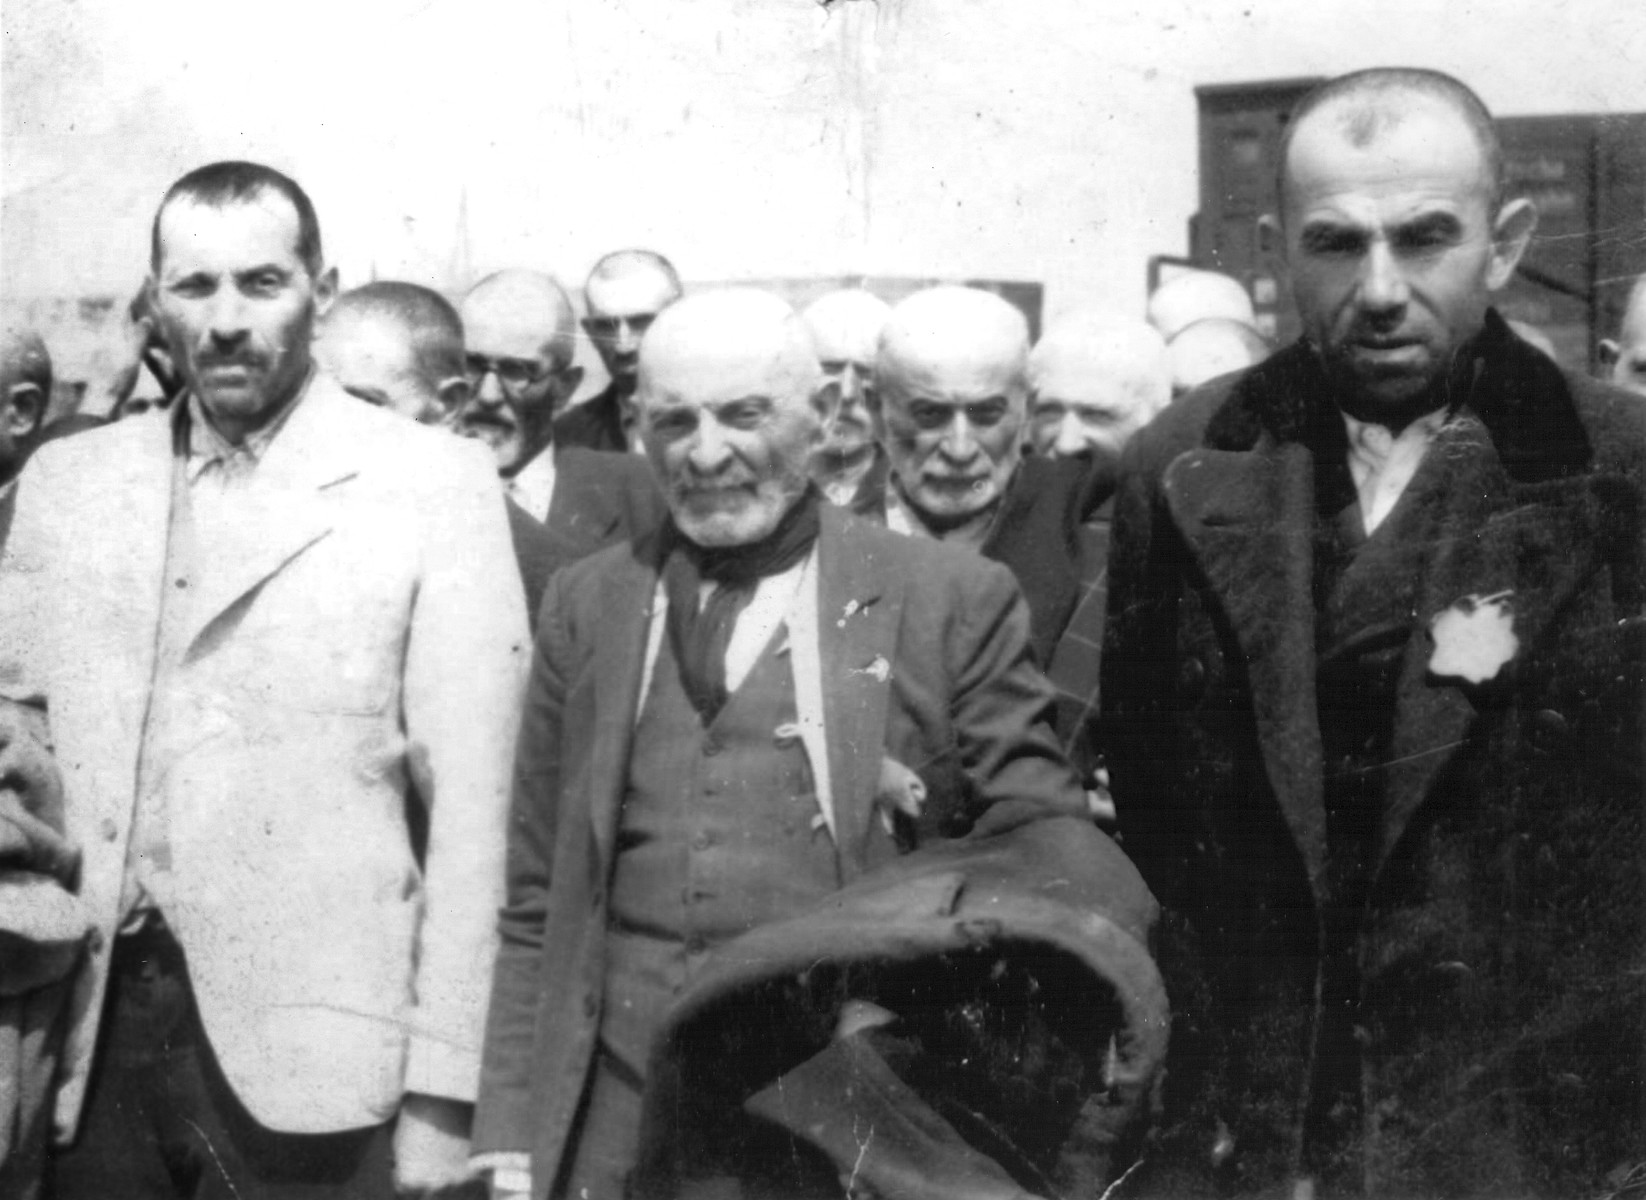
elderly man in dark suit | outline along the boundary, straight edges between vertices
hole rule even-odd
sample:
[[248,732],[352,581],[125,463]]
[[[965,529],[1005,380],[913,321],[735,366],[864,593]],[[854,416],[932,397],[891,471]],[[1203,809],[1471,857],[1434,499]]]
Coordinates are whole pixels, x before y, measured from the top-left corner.
[[1463,84],[1433,72],[1381,68],[1331,81],[1299,106],[1282,152],[1283,228],[1305,337],[1263,364],[1180,399],[1131,445],[1117,503],[1102,695],[1121,835],[1175,927],[1161,952],[1175,1014],[1166,1135],[1132,1195],[1570,1196],[1621,1192],[1646,1164],[1642,709],[1646,590],[1642,519],[1646,415],[1623,394],[1566,373],[1517,338],[1488,306],[1511,275],[1536,219],[1529,203],[1502,199],[1502,157],[1488,112]]
[[[575,323],[570,299],[555,279],[535,271],[508,269],[477,282],[462,302],[468,394],[451,423],[458,433],[484,441],[493,449],[509,500],[517,550],[536,618],[536,598],[550,568],[654,527],[661,519],[663,505],[645,464],[629,456],[605,453],[561,442],[557,417],[565,401],[574,393],[583,372],[573,364]],[[548,529],[559,546],[547,545],[522,526],[522,514]]]
[[770,294],[740,289],[688,298],[661,314],[641,350],[640,405],[648,456],[664,483],[672,520],[659,536],[585,559],[551,581],[520,742],[502,962],[494,984],[477,1151],[492,1153],[500,1187],[534,1195],[618,1196],[635,1154],[648,1050],[672,998],[691,980],[711,948],[756,926],[793,915],[900,851],[934,839],[1003,828],[1045,813],[1084,813],[1084,797],[1046,725],[1051,693],[1030,658],[1027,609],[1009,572],[976,556],[883,532],[822,501],[806,472],[820,430],[814,399],[823,377],[799,316]]

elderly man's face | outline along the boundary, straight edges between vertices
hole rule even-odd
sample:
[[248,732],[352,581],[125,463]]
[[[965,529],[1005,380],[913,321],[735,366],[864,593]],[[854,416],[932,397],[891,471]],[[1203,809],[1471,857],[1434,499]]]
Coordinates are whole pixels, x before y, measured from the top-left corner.
[[500,472],[509,473],[524,465],[546,445],[552,419],[564,398],[567,364],[558,362],[553,352],[553,334],[490,295],[464,305],[466,360],[469,394],[452,423],[459,434],[484,441],[493,450]]
[[873,424],[870,410],[874,395],[873,368],[878,329],[860,324],[851,327],[843,322],[834,325],[814,321],[810,325],[826,382],[819,398],[823,415],[822,453],[847,459],[869,447],[873,440]]
[[770,535],[808,484],[807,462],[818,435],[818,421],[808,386],[778,354],[752,353],[718,359],[676,360],[650,380],[641,397],[641,421],[646,452],[664,486],[667,501],[680,532],[700,546],[719,547],[753,544]]
[[592,279],[586,290],[587,315],[582,324],[613,381],[624,387],[633,387],[636,378],[640,341],[659,312],[676,298],[677,293],[671,279],[660,270],[639,268],[630,273],[611,279]]
[[208,207],[183,197],[168,204],[160,219],[160,257],[154,282],[155,307],[176,365],[211,416],[226,430],[256,428],[294,394],[310,370],[313,323],[335,295],[335,277],[328,271],[315,280],[297,254],[299,218],[291,204],[277,193],[266,191],[246,201]]
[[879,405],[891,467],[906,496],[922,511],[940,519],[960,520],[982,512],[1000,499],[1020,460],[1026,413],[1026,390],[1015,367],[1000,364],[958,363],[913,371],[883,370],[879,379]]
[[1033,395],[1030,437],[1036,452],[1046,457],[1070,457],[1084,453],[1116,459],[1124,445],[1150,418],[1152,410],[1123,379],[1051,369],[1042,374]]
[[1285,200],[1288,255],[1295,297],[1305,331],[1352,400],[1370,413],[1397,409],[1420,396],[1443,373],[1458,347],[1481,328],[1490,292],[1506,283],[1525,240],[1512,237],[1513,213],[1528,214],[1526,207],[1508,206],[1494,223],[1484,156],[1463,117],[1438,101],[1413,95],[1399,119],[1357,144],[1333,105],[1306,116],[1290,149]]
[[423,423],[436,423],[446,416],[437,392],[422,376],[409,338],[386,321],[369,318],[341,317],[335,314],[322,327],[316,341],[315,356],[320,366],[355,397]]

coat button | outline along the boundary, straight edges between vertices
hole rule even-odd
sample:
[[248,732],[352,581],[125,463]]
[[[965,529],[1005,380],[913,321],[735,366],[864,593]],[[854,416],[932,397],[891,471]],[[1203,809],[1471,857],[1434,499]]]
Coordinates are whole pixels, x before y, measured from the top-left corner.
[[585,1016],[590,1019],[594,1018],[598,1009],[598,1000],[596,996],[592,991],[585,995],[583,1003],[583,1008]]
[[712,757],[718,755],[723,748],[722,742],[712,736],[704,738],[702,746],[702,752],[705,757]]
[[1569,731],[1569,726],[1565,717],[1558,711],[1547,707],[1537,712],[1531,720],[1531,741],[1534,749],[1546,753],[1553,752],[1565,742]]
[[111,842],[117,840],[119,833],[119,828],[116,822],[111,818],[104,818],[99,825],[99,833],[104,840]]
[[1178,676],[1178,684],[1180,692],[1191,699],[1198,699],[1204,689],[1207,674],[1204,662],[1198,656],[1189,656],[1183,660],[1179,667]]

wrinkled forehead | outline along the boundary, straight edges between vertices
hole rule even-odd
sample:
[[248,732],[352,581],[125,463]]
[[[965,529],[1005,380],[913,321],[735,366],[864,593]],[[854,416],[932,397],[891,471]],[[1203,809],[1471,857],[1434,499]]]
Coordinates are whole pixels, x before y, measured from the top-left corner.
[[1002,396],[1012,400],[1023,400],[1027,394],[1025,354],[991,345],[955,343],[935,353],[932,349],[885,346],[876,363],[876,381],[894,402],[919,399],[965,402]]
[[1082,406],[1127,407],[1138,406],[1154,380],[1149,371],[1137,363],[1124,363],[1095,352],[1071,352],[1049,356],[1037,362],[1031,376],[1033,395],[1037,402],[1054,401]]
[[552,313],[545,310],[536,311],[521,305],[508,303],[501,294],[472,296],[464,305],[461,312],[466,347],[469,351],[489,357],[549,361],[554,360],[557,335]]
[[1492,190],[1486,154],[1464,116],[1441,101],[1424,96],[1399,93],[1379,98],[1346,97],[1308,114],[1293,134],[1287,159],[1285,204],[1288,219],[1304,219],[1314,213],[1352,217],[1381,213],[1397,217],[1436,207],[1484,215]]
[[818,379],[817,363],[782,345],[763,345],[752,342],[744,344],[721,344],[713,346],[667,346],[641,358],[639,398],[642,407],[710,406],[738,400],[765,399],[780,407],[794,407],[808,410]]
[[169,200],[161,212],[159,222],[160,270],[164,272],[207,264],[247,265],[271,263],[301,266],[298,249],[300,218],[289,200],[271,189],[264,189],[249,198],[209,205],[184,194]]

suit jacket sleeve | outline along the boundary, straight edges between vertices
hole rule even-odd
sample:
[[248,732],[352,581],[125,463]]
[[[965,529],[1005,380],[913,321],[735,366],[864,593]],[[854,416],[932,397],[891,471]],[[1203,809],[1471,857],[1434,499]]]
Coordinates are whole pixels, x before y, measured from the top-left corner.
[[424,519],[423,564],[408,635],[403,696],[408,756],[417,789],[431,807],[425,910],[419,938],[415,986],[416,1002],[405,1083],[406,1090],[471,1101],[477,1091],[486,994],[496,950],[495,913],[501,901],[509,773],[516,733],[528,641],[525,610],[499,485],[490,463],[465,445],[457,467],[439,472]]
[[498,924],[501,937],[493,983],[484,1050],[482,1120],[486,1147],[527,1151],[532,1143],[532,1090],[531,1067],[544,957],[542,952],[557,828],[562,756],[560,737],[570,639],[566,624],[568,605],[565,573],[559,573],[548,584],[527,689],[515,764],[506,864],[506,896]]
[[957,581],[954,611],[959,614],[951,638],[950,661],[956,665],[951,681],[950,713],[963,767],[980,806],[974,830],[980,834],[997,833],[1031,819],[1053,815],[1086,815],[1085,794],[1060,748],[1051,724],[1055,694],[1030,653],[1030,613],[1012,574],[999,564],[975,559],[978,571]]

